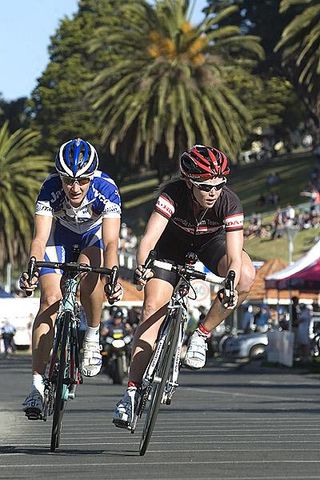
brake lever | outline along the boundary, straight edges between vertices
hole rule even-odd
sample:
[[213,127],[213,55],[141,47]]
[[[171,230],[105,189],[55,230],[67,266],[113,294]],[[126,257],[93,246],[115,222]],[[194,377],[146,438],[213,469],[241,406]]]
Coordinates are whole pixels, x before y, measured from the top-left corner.
[[[235,294],[235,289],[234,285],[235,281],[235,272],[232,270],[230,270],[225,280],[225,285],[218,293],[218,298],[222,305],[226,308],[233,305]],[[227,305],[227,307],[224,306]]]
[[138,277],[134,272],[134,284],[135,284],[137,289],[140,290],[144,289],[143,288],[143,286],[137,283],[137,280],[140,279],[145,280],[144,276],[147,271],[152,263],[156,258],[156,250],[151,250],[146,260],[144,265],[141,267],[143,267],[143,271],[141,277]]
[[[114,294],[118,279],[119,273],[118,268],[117,266],[113,266],[111,270],[110,281],[108,285],[111,288],[108,288],[109,292],[110,297],[111,296]],[[114,302],[113,300],[108,300],[109,304],[113,306]]]
[[[33,276],[36,269],[36,258],[33,256],[32,256],[29,261],[27,273],[28,277],[28,280],[30,283]],[[33,290],[27,290],[27,289],[25,290],[26,296],[32,296],[33,294]]]

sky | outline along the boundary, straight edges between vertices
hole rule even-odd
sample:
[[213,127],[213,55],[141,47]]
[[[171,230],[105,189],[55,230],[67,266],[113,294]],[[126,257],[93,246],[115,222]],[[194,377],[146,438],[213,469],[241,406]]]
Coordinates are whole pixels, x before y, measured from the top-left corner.
[[[2,0],[1,7],[0,50],[0,63],[2,67],[2,72],[0,78],[0,93],[5,100],[9,101],[25,96],[29,96],[36,85],[37,80],[45,69],[49,61],[48,48],[50,44],[50,38],[58,28],[60,20],[66,16],[71,17],[77,10],[78,0]],[[195,6],[192,20],[196,22],[202,19],[201,11],[207,3],[206,0],[195,0]]]

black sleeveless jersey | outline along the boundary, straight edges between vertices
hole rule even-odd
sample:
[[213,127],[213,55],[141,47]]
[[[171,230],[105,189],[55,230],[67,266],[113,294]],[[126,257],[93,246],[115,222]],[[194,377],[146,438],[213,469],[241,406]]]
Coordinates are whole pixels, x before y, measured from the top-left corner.
[[222,190],[220,195],[214,205],[208,209],[204,209],[195,216],[195,202],[192,197],[191,192],[184,180],[177,180],[165,186],[156,202],[154,210],[169,220],[166,230],[166,236],[171,233],[175,238],[186,237],[184,238],[197,237],[200,241],[201,236],[206,241],[215,236],[228,232],[243,230],[243,226],[244,216],[242,206],[239,197],[229,188],[225,186]]

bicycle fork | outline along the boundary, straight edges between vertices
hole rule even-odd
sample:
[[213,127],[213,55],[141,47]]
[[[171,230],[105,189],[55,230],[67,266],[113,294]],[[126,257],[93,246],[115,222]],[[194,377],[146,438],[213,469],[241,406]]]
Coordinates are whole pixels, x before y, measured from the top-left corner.
[[182,347],[184,332],[183,323],[181,320],[179,323],[179,331],[178,340],[173,360],[172,370],[169,375],[168,379],[166,383],[161,402],[163,404],[170,405],[173,396],[178,385],[178,379],[180,367],[181,359]]

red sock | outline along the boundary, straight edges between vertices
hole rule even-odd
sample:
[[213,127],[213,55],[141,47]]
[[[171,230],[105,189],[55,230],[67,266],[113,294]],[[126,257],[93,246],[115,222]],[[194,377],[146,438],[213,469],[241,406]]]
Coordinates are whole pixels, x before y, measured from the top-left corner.
[[141,384],[137,382],[132,381],[128,381],[128,388],[133,387],[135,388],[139,388]]
[[199,323],[198,328],[197,328],[200,332],[201,333],[204,335],[209,336],[210,332],[210,331],[206,329],[202,323]]

